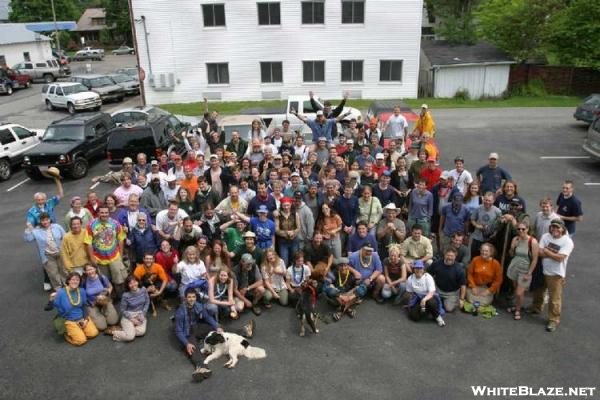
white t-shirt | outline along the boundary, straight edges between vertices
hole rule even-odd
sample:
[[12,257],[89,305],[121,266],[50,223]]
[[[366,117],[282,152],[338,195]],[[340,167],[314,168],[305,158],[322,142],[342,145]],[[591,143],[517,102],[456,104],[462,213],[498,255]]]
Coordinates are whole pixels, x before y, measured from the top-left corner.
[[397,116],[393,115],[389,118],[387,123],[391,129],[393,137],[404,137],[404,127],[408,128],[408,123],[405,117],[401,114]]
[[285,280],[283,275],[280,274],[286,271],[284,261],[280,259],[279,264],[274,267],[272,272],[268,273],[265,268],[261,270],[262,276],[264,280],[270,281],[271,284],[274,290],[278,292],[286,287],[285,284]]
[[563,261],[559,262],[549,257],[542,257],[543,273],[544,275],[553,276],[558,275],[564,278],[566,275],[566,268],[569,256],[574,247],[572,239],[566,234],[557,239],[553,238],[550,233],[545,233],[542,237],[539,244],[539,248],[546,248],[562,255],[566,256]]
[[433,278],[429,273],[424,273],[421,278],[417,278],[415,274],[410,275],[407,280],[406,291],[408,292],[415,293],[421,295],[425,295],[431,292],[436,290],[435,283]]
[[177,269],[181,276],[181,285],[187,285],[196,280],[202,277],[207,272],[204,262],[198,259],[198,262],[194,264],[189,264],[184,261],[180,261],[177,265]]
[[311,272],[309,267],[304,264],[302,268],[297,268],[293,266],[288,267],[287,270],[286,277],[290,280],[290,284],[293,288],[298,287],[303,283],[301,282],[307,281],[310,277]]
[[178,209],[177,214],[173,219],[169,218],[168,213],[168,208],[159,212],[156,216],[156,220],[155,222],[158,229],[164,233],[172,235],[177,227],[179,221],[183,220],[184,218],[189,216],[183,209]]
[[454,185],[458,187],[459,191],[464,195],[466,192],[468,185],[472,183],[473,181],[472,175],[467,170],[463,170],[462,173],[459,172],[455,169],[451,169],[450,174],[454,180]]

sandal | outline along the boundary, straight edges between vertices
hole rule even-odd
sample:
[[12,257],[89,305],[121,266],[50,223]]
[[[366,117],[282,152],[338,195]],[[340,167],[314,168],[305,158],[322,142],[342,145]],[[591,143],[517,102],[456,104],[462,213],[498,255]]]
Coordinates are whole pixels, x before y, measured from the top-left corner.
[[521,315],[520,310],[515,310],[514,315],[514,320],[521,320]]
[[342,317],[343,315],[340,311],[332,313],[332,317],[335,322],[339,321]]
[[356,310],[353,308],[348,308],[345,312],[351,319],[355,318],[356,314]]

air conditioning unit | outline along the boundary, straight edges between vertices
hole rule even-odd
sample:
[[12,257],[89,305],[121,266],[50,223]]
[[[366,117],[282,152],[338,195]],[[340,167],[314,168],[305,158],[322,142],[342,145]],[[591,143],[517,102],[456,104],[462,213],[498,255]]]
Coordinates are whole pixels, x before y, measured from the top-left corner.
[[149,77],[149,83],[150,87],[154,88],[155,91],[173,91],[176,83],[174,73],[160,73],[158,74],[154,74]]

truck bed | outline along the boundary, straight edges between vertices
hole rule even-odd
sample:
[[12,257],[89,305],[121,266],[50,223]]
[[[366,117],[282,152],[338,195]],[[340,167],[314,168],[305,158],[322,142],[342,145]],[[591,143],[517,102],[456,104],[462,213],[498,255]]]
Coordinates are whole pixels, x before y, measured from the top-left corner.
[[255,107],[253,108],[245,108],[240,110],[240,114],[249,115],[273,114],[286,114],[286,108],[284,107]]

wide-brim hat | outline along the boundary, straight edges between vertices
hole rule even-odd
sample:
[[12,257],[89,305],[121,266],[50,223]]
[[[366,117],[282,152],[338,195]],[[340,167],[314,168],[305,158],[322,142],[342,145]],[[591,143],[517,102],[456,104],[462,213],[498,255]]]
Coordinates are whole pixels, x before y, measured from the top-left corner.
[[56,178],[60,179],[61,178],[60,171],[58,168],[54,167],[49,167],[48,169],[40,171],[43,176],[49,178]]

